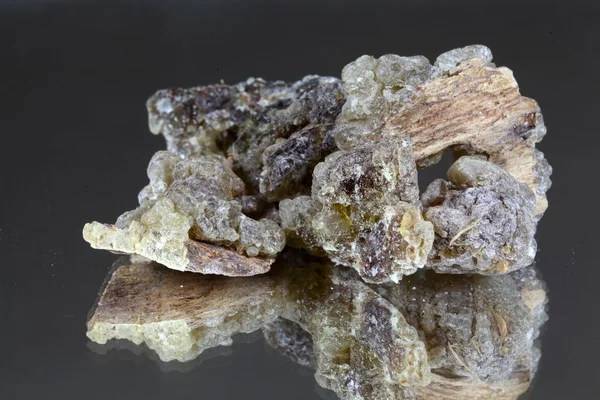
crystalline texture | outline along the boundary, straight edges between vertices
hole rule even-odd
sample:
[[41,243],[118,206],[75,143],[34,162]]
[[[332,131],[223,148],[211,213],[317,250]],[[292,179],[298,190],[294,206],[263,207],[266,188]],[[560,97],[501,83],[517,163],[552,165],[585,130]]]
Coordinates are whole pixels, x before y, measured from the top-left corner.
[[[244,192],[244,184],[233,172],[225,159],[217,155],[192,155],[184,159],[160,151],[153,157],[148,168],[150,183],[140,194],[141,206],[136,210],[123,214],[113,227],[97,223],[88,224],[84,229],[84,237],[93,247],[140,255],[163,264],[173,269],[232,275],[251,275],[265,272],[272,261],[251,260],[228,249],[233,249],[250,257],[272,257],[282,250],[285,244],[285,235],[277,223],[269,219],[253,220],[242,213],[241,196]],[[218,245],[224,248],[208,247],[202,243]]]
[[[408,323],[416,328],[427,347],[432,379],[429,385],[401,389],[396,392],[387,392],[383,398],[450,399],[516,399],[528,388],[536,371],[540,353],[536,341],[541,327],[547,319],[546,309],[547,299],[545,290],[533,267],[528,267],[510,274],[499,276],[442,275],[427,271],[421,271],[397,284],[376,285],[373,289],[392,303],[403,315]],[[268,344],[293,361],[319,369],[320,352],[331,350],[327,347],[321,346],[308,327],[280,318],[263,328]],[[323,387],[333,388],[343,399],[345,394],[341,388],[349,382],[343,379],[335,383],[317,380]],[[307,288],[299,304],[314,300],[310,295],[318,285]],[[310,303],[314,314],[324,303]],[[373,392],[363,398],[376,398],[383,392]],[[339,332],[334,328],[327,333],[335,336]],[[332,319],[323,319],[321,324],[330,324]],[[366,310],[364,319],[370,319],[371,313]],[[329,285],[326,274],[323,288]]]
[[293,134],[286,140],[279,140],[265,150],[262,156],[263,166],[260,182],[260,192],[264,194],[268,200],[274,201],[309,193],[312,175],[312,171],[317,163],[322,160],[327,152],[323,145],[325,131],[323,126],[311,126]]
[[355,61],[345,66],[342,72],[342,82],[347,95],[347,99],[336,121],[336,142],[339,147],[346,150],[374,138],[381,132],[387,116],[399,104],[410,100],[416,91],[419,84],[428,79],[437,77],[439,73],[437,68],[431,66],[426,58],[421,56],[405,57],[389,54],[376,59],[371,56],[361,56]]
[[[148,167],[149,184],[139,194],[140,207],[121,216],[113,227],[96,223],[86,226],[84,236],[94,247],[142,255],[179,270],[246,275],[265,272],[287,241],[291,247],[304,248],[313,255],[328,257],[337,264],[354,268],[367,283],[397,282],[426,264],[440,272],[493,274],[510,272],[531,263],[536,251],[532,233],[547,206],[546,193],[550,186],[551,167],[535,146],[547,132],[537,102],[522,96],[510,69],[493,65],[491,51],[481,44],[450,50],[440,55],[432,66],[424,56],[405,57],[389,54],[380,57],[362,56],[344,67],[340,78],[309,76],[292,83],[251,78],[235,85],[223,84],[157,91],[147,102],[151,132],[164,135],[169,150],[156,153]],[[431,184],[420,201],[417,185],[417,170],[439,161],[448,150],[459,156],[479,157],[486,160],[485,167],[467,158],[456,164],[451,182],[437,181]],[[473,180],[458,170],[468,164],[479,171]]]
[[406,137],[394,136],[375,142],[369,142],[350,151],[337,151],[315,167],[312,190],[312,202],[306,197],[280,202],[281,225],[293,241],[300,238],[304,244],[296,242],[300,247],[305,247],[314,253],[320,247],[333,262],[355,268],[365,280],[371,282],[398,281],[404,275],[412,273],[424,265],[432,245],[433,235],[431,225],[421,219],[416,170],[412,156],[410,141]]
[[153,204],[144,204],[138,209],[120,216],[118,225],[106,225],[96,222],[86,224],[83,231],[84,239],[90,243],[93,247],[123,253],[137,254],[153,260],[173,269],[185,270],[189,263],[187,256],[188,251],[186,245],[188,241],[188,232],[191,227],[191,223],[189,218],[175,210],[174,203],[167,198],[161,198]]
[[[171,152],[185,156],[195,153],[211,152],[231,156],[235,169],[244,180],[250,191],[266,193],[270,199],[278,199],[288,190],[292,193],[300,192],[306,180],[310,180],[311,168],[326,153],[331,150],[331,140],[326,140],[327,133],[340,111],[344,98],[338,79],[326,77],[308,76],[300,81],[290,84],[279,81],[271,82],[252,78],[244,82],[230,86],[222,84],[184,89],[169,89],[159,91],[148,100],[149,123],[151,132],[165,136],[168,148]],[[267,156],[263,166],[263,153],[272,146],[268,153],[273,157],[294,162],[300,170],[284,171]]]
[[427,265],[439,272],[495,274],[509,272],[528,265],[532,262],[536,252],[536,243],[534,237],[536,225],[535,210],[535,196],[526,185],[518,182],[507,172],[497,165],[475,157],[461,157],[448,171],[449,182],[437,180],[432,183],[423,194],[422,198],[425,209],[424,218],[432,223],[436,234],[433,249]]
[[488,47],[481,45],[472,45],[461,48],[453,49],[438,56],[434,65],[444,72],[447,72],[465,61],[476,58],[481,59],[489,65],[493,58],[491,51]]

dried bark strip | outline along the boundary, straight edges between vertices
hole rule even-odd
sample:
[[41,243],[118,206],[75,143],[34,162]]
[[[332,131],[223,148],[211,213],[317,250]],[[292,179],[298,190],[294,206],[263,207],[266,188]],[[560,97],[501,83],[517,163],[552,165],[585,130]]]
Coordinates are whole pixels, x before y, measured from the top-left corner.
[[501,166],[513,175],[516,179],[529,185],[537,195],[536,214],[542,214],[548,206],[545,194],[537,190],[535,179],[536,162],[535,145],[546,132],[538,105],[534,100],[520,95],[518,87],[511,70],[503,67],[495,68],[486,66],[482,59],[471,59],[459,65],[440,78],[429,81],[419,88],[416,96],[413,101],[401,106],[389,119],[383,129],[382,135],[407,133],[412,139],[417,162],[439,154],[449,148],[464,147],[467,151],[488,156],[489,160]]
[[274,262],[274,258],[249,257],[232,250],[211,244],[191,240],[185,245],[187,246],[189,263],[185,271],[196,272],[204,274],[216,274],[234,277],[251,276],[268,272],[272,263]]

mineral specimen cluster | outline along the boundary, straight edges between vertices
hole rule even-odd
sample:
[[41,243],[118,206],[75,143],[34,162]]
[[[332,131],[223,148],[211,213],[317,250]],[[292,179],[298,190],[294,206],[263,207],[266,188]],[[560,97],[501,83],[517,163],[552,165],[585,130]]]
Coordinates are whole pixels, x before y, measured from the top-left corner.
[[[138,195],[139,207],[120,216],[114,225],[87,223],[82,234],[93,247],[133,256],[114,270],[88,324],[88,336],[99,343],[117,337],[145,343],[164,360],[191,360],[207,348],[229,343],[232,334],[263,329],[268,343],[297,362],[315,368],[317,382],[345,399],[515,398],[527,388],[540,356],[534,341],[545,318],[546,293],[531,266],[536,253],[535,228],[546,208],[551,168],[536,145],[547,132],[537,102],[521,95],[510,69],[494,66],[490,49],[477,44],[443,53],[432,65],[424,56],[363,56],[343,67],[341,78],[308,76],[294,83],[249,78],[246,82],[157,91],[147,102],[151,133],[164,135],[168,149],[154,154],[147,168],[149,183]],[[445,152],[455,157],[446,179],[438,179],[419,189],[418,172],[440,161]]]

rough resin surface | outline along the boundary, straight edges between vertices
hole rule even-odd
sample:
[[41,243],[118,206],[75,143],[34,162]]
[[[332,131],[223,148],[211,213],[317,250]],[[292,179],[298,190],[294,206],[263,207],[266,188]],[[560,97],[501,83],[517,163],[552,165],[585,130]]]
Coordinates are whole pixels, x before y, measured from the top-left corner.
[[[537,102],[521,95],[510,69],[493,65],[491,49],[477,44],[441,54],[432,65],[424,56],[404,57],[390,54],[379,57],[363,56],[343,67],[341,79],[311,75],[292,83],[251,78],[235,85],[219,84],[157,91],[147,102],[151,132],[165,136],[168,151],[158,151],[148,165],[149,184],[139,193],[139,208],[120,216],[115,225],[87,224],[83,235],[95,248],[140,255],[176,270],[237,276],[264,274],[287,243],[357,271],[367,283],[396,282],[424,267],[445,273],[505,274],[531,264],[536,252],[535,229],[547,206],[546,193],[550,186],[551,167],[535,146],[547,132]],[[417,171],[438,162],[444,152],[452,152],[457,160],[449,172],[449,182],[437,179],[421,194],[417,184]]]
[[327,129],[331,127],[343,104],[344,97],[339,79],[330,77],[308,76],[297,82],[289,84],[281,81],[269,82],[253,78],[235,85],[214,85],[183,89],[170,89],[158,91],[147,102],[150,130],[156,134],[161,134],[166,138],[168,149],[174,153],[184,156],[196,153],[214,153],[232,157],[234,168],[253,192],[257,192],[261,186],[268,197],[277,198],[288,189],[292,192],[302,191],[302,184],[306,174],[310,174],[310,165],[319,161],[322,152],[327,153],[329,149]]
[[329,156],[315,168],[312,189],[312,199],[302,197],[280,202],[280,214],[283,227],[289,235],[300,238],[307,245],[299,244],[309,250],[319,248],[335,263],[352,267],[368,282],[397,281],[425,265],[433,240],[433,226],[422,219],[418,197],[417,174],[412,157],[412,147],[407,137],[396,136],[359,146],[349,151],[339,151]]
[[396,306],[411,325],[416,327],[427,346],[431,368],[439,375],[449,378],[466,378],[478,380],[491,385],[509,379],[516,368],[521,368],[521,363],[529,363],[529,373],[533,376],[539,356],[539,350],[534,342],[538,335],[540,327],[547,319],[545,308],[547,299],[542,285],[533,268],[529,267],[520,271],[500,276],[462,275],[437,274],[431,271],[424,271],[407,278],[397,285],[381,285],[376,288],[379,294]]
[[[537,342],[541,326],[546,320],[546,291],[532,266],[537,248],[534,234],[546,207],[552,169],[536,145],[547,132],[537,102],[522,96],[510,69],[493,65],[491,50],[478,44],[442,53],[432,65],[424,56],[363,56],[343,67],[341,78],[312,76],[290,83],[252,78],[240,83],[159,90],[147,102],[150,130],[165,137],[168,149],[154,154],[147,168],[149,183],[138,194],[139,207],[120,216],[113,226],[96,222],[86,224],[82,235],[93,247],[132,255],[115,263],[88,320],[88,338],[100,344],[116,338],[145,344],[163,360],[191,361],[209,348],[230,344],[234,334],[262,330],[268,345],[300,364],[314,369],[317,383],[345,400],[460,399],[516,399],[531,383],[541,354]],[[446,151],[456,158],[445,179],[436,179],[419,192],[418,171],[438,162]]]
[[[155,154],[148,167],[149,184],[139,194],[140,206],[135,210],[123,214],[113,227],[97,223],[88,224],[84,229],[84,236],[94,247],[140,255],[163,264],[172,269],[237,276],[252,275],[266,272],[274,256],[283,249],[285,242],[284,233],[276,222],[266,218],[259,220],[252,219],[242,212],[242,195],[244,191],[244,182],[234,174],[224,157],[216,155],[193,155],[183,159],[168,152],[162,151]],[[206,243],[220,246],[211,246]]]
[[346,66],[342,72],[342,84],[347,93],[347,100],[336,121],[335,138],[339,148],[347,150],[368,140],[373,140],[390,135],[407,134],[413,142],[415,159],[418,165],[425,167],[438,161],[444,151],[459,150],[468,154],[486,155],[491,161],[503,167],[519,181],[527,184],[536,193],[536,214],[541,215],[547,207],[545,193],[549,187],[550,167],[535,146],[545,135],[546,129],[539,107],[534,100],[521,96],[511,71],[504,67],[497,68],[491,63],[492,55],[486,46],[476,45],[449,51],[439,56],[432,66],[424,56],[404,57],[386,54],[378,59],[364,55]]
[[424,218],[432,223],[436,234],[433,250],[429,257],[428,265],[439,272],[494,274],[510,272],[528,265],[532,263],[536,252],[536,243],[534,236],[536,227],[535,208],[535,196],[528,186],[515,180],[513,176],[497,165],[479,158],[471,157],[462,157],[447,171],[450,182],[437,180],[430,184],[423,194]]

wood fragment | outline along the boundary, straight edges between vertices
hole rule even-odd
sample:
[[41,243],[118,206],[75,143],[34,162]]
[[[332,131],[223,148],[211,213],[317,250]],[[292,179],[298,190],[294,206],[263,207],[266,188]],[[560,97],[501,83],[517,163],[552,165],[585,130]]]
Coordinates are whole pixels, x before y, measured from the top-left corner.
[[227,276],[251,276],[266,273],[274,261],[275,258],[251,257],[240,254],[233,250],[210,244],[197,241],[189,240],[187,244],[189,263],[185,271],[207,274],[215,274]]
[[494,311],[492,311],[498,330],[499,333],[501,337],[505,337],[508,333],[507,324],[504,318],[498,313]]
[[[546,196],[536,190],[535,175],[536,160],[535,153],[535,143],[541,139],[544,127],[537,103],[532,99],[521,96],[511,70],[503,67],[497,68],[486,66],[482,59],[471,59],[457,66],[449,74],[430,81],[421,86],[413,101],[403,105],[390,117],[383,128],[382,135],[408,134],[413,142],[416,161],[424,160],[453,148],[464,148],[467,152],[485,155],[493,162],[503,167],[518,180],[527,184],[536,194],[536,213],[541,215],[547,207]],[[530,133],[539,126],[540,132]]]

